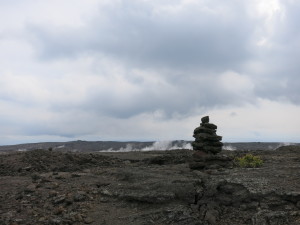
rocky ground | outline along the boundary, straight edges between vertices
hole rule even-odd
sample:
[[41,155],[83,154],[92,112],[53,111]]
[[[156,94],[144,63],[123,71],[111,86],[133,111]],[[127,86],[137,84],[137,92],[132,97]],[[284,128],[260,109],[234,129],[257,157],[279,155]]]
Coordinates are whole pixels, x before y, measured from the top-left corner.
[[[145,224],[204,225],[242,225],[246,224],[259,225],[300,225],[300,146],[286,146],[274,151],[250,151],[254,154],[261,156],[264,161],[262,168],[241,168],[234,166],[225,169],[212,166],[202,170],[191,170],[188,165],[192,160],[192,150],[114,153],[63,153],[58,151],[38,150],[23,152],[15,152],[0,155],[0,225],[35,224],[86,224],[103,225],[134,224],[141,225]],[[246,151],[224,151],[220,153],[232,158],[244,155]]]

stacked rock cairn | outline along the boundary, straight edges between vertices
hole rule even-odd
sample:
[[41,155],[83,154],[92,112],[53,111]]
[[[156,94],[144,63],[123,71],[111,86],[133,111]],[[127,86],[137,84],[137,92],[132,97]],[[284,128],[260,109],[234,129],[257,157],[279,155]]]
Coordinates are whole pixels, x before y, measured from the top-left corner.
[[221,141],[222,137],[217,135],[216,132],[217,126],[209,122],[209,118],[210,117],[206,116],[201,119],[202,124],[194,130],[194,134],[195,140],[192,144],[194,152],[193,157],[189,164],[189,167],[194,170],[208,170],[213,169],[232,168],[233,164],[232,158],[225,155],[219,154],[222,150],[223,143]]
[[221,141],[222,140],[222,136],[218,136],[216,133],[217,126],[215,124],[209,123],[209,116],[206,116],[201,119],[202,124],[201,122],[200,126],[195,129],[193,137],[196,139],[193,143],[192,141],[193,150],[200,151],[210,154],[216,154],[220,152],[221,152],[223,144]]

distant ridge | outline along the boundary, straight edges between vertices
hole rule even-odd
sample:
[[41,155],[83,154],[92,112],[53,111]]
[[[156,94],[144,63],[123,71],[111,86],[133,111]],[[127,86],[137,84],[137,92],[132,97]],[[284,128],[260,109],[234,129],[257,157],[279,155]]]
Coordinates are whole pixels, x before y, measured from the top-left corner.
[[295,145],[300,145],[300,143],[295,143],[277,142],[231,142],[226,142],[228,143],[224,143],[224,149],[227,150],[274,150],[282,146]]
[[[127,151],[147,149],[150,150],[167,150],[177,148],[186,148],[185,146],[189,145],[192,141],[177,140],[171,141],[154,142],[154,141],[145,142],[131,141],[126,142],[116,141],[88,141],[76,140],[78,141],[62,142],[52,142],[30,143],[21,144],[13,145],[8,145],[0,146],[0,151],[24,151],[38,149],[49,149],[61,151],[72,151],[85,152],[108,151]],[[270,142],[228,142],[224,144],[224,150],[273,150],[279,147],[289,145],[300,145],[300,143],[292,143]]]
[[70,151],[78,151],[83,152],[88,151],[86,152],[93,151],[102,151],[111,149],[112,150],[117,150],[122,148],[126,148],[129,145],[135,146],[137,148],[143,148],[149,146],[151,146],[154,142],[129,142],[107,141],[86,141],[76,140],[78,141],[62,142],[48,142],[34,143],[30,143],[14,145],[10,145],[0,146],[0,151],[21,151],[39,149],[48,149],[52,148],[53,150]]

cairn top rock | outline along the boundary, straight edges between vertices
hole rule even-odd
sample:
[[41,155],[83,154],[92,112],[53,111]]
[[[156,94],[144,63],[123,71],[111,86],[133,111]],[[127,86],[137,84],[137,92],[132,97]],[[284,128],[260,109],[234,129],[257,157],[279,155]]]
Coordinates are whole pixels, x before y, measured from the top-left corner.
[[209,116],[204,116],[206,117],[202,117],[201,120],[202,123],[209,123]]

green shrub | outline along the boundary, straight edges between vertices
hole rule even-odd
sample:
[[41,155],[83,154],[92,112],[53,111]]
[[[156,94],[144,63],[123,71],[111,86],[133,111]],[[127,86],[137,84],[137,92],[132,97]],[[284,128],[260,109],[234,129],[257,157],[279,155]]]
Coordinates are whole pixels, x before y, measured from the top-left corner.
[[246,154],[245,156],[241,157],[239,157],[235,158],[235,161],[238,166],[246,168],[244,167],[247,167],[254,168],[262,166],[263,162],[263,161],[259,156],[255,156],[251,154]]

